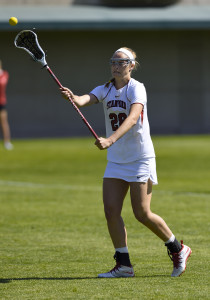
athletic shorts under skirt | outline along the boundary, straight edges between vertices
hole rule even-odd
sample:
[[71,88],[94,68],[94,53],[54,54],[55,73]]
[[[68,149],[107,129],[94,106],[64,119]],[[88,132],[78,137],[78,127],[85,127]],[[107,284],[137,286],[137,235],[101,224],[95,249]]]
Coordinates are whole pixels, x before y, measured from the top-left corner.
[[147,159],[142,159],[134,162],[128,163],[122,164],[124,163],[116,163],[108,161],[106,169],[104,174],[104,178],[115,178],[124,180],[128,182],[144,182],[146,183],[149,179],[152,181],[153,185],[157,185],[158,183],[156,169],[156,162],[155,158],[151,158]]
[[6,110],[6,105],[1,105],[0,103],[0,112],[2,110]]

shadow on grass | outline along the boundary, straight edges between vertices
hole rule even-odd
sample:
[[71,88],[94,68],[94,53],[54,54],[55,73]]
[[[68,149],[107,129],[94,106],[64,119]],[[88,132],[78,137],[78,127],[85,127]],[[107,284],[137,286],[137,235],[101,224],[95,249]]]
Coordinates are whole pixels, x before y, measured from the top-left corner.
[[[0,283],[9,283],[13,281],[24,281],[41,280],[64,280],[68,281],[73,280],[97,279],[102,280],[107,278],[89,277],[62,277],[58,278],[48,277],[27,277],[25,278],[0,278]],[[141,276],[136,276],[133,278],[146,278],[163,277],[167,277],[170,275],[143,275]],[[123,278],[120,278],[120,279],[124,279]],[[128,278],[124,278],[125,279],[127,279]]]

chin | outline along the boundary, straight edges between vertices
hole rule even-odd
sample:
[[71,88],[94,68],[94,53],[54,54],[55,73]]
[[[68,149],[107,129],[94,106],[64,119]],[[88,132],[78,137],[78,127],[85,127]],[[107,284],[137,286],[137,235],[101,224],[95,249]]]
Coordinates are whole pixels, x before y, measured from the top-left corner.
[[112,74],[114,78],[121,77],[121,74],[119,73],[114,73]]

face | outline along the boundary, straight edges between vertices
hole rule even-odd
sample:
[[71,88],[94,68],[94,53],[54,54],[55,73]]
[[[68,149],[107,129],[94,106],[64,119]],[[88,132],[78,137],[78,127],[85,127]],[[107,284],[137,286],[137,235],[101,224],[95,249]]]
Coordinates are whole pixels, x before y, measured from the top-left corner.
[[118,52],[114,54],[110,61],[111,67],[111,71],[112,75],[115,79],[130,78],[131,71],[133,68],[133,66],[130,61],[126,54],[125,54],[121,52]]

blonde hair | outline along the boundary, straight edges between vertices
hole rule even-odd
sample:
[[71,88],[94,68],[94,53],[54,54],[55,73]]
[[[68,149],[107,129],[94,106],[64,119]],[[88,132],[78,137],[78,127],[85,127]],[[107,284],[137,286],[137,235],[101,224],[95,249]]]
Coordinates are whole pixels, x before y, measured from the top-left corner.
[[129,51],[133,54],[135,61],[135,65],[133,69],[134,71],[138,68],[139,64],[137,60],[135,59],[137,59],[137,55],[135,51],[130,48],[126,47],[120,47],[123,48]]
[[[136,59],[137,59],[137,55],[135,51],[130,48],[126,47],[121,47],[119,48],[123,48],[131,52],[135,60],[135,64],[133,70],[134,71],[136,71],[139,66],[140,65]],[[115,79],[113,78],[109,80],[105,85],[105,87],[109,87],[109,84],[112,83],[114,84]]]

